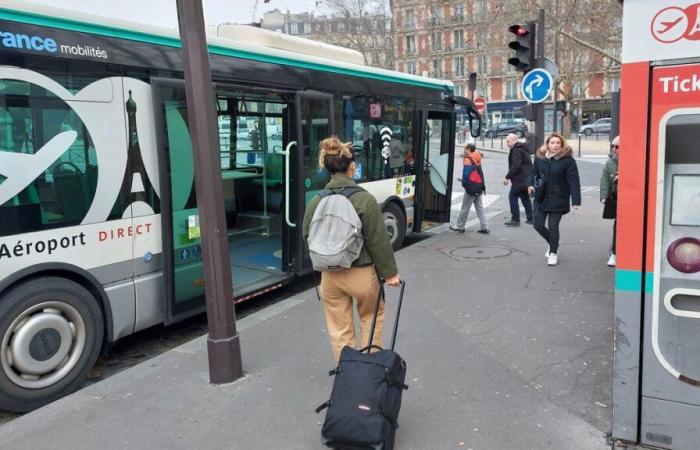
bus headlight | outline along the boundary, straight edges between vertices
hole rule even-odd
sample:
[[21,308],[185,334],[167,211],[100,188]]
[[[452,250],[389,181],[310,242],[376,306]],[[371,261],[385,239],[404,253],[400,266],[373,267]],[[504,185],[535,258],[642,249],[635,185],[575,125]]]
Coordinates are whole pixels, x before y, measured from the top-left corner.
[[685,273],[694,273],[700,271],[700,240],[690,237],[686,237],[674,241],[669,247],[667,251],[667,258],[671,266],[678,271]]

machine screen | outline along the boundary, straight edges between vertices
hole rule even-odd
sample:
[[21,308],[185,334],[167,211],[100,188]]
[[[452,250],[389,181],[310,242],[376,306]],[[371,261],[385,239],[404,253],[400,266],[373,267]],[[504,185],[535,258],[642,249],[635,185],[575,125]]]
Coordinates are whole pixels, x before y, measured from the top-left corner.
[[692,226],[700,226],[700,175],[681,175],[677,174],[673,175],[672,188],[671,213],[671,225]]

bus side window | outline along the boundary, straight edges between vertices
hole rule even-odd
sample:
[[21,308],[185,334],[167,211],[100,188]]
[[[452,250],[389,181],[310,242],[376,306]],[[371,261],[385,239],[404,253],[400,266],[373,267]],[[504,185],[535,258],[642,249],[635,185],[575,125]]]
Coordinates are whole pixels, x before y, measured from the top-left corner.
[[[74,225],[80,223],[88,210],[94,196],[96,183],[89,178],[96,178],[97,171],[95,151],[85,126],[67,103],[42,88],[27,82],[4,80],[0,88],[0,176],[0,183],[4,183],[13,176],[28,176],[31,181],[20,188],[0,189],[0,236],[30,232],[60,226]],[[57,137],[69,145],[54,162],[31,158],[30,155],[38,155],[47,144]],[[22,154],[20,159],[8,153]],[[35,173],[26,173],[33,170],[39,170]],[[3,153],[9,154],[3,159]]]

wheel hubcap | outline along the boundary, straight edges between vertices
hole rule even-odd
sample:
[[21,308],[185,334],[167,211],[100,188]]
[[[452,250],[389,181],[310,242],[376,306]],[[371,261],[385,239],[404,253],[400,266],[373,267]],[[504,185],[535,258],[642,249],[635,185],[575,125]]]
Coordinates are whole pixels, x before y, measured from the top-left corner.
[[86,331],[84,321],[76,309],[66,303],[58,301],[51,301],[32,306],[17,317],[12,323],[3,337],[0,353],[0,364],[5,375],[14,383],[24,388],[37,389],[47,387],[63,378],[77,363],[85,347]]
[[390,237],[390,242],[393,244],[396,240],[398,236],[398,222],[396,218],[393,214],[385,212],[383,214],[385,226]]

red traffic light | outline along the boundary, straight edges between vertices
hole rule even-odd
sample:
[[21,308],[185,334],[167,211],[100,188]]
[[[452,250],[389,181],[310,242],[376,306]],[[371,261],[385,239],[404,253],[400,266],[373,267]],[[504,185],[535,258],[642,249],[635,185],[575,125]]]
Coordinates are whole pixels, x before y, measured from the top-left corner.
[[519,37],[523,37],[527,36],[530,32],[530,31],[527,27],[520,25],[513,25],[509,27],[509,31],[514,34],[515,34]]

